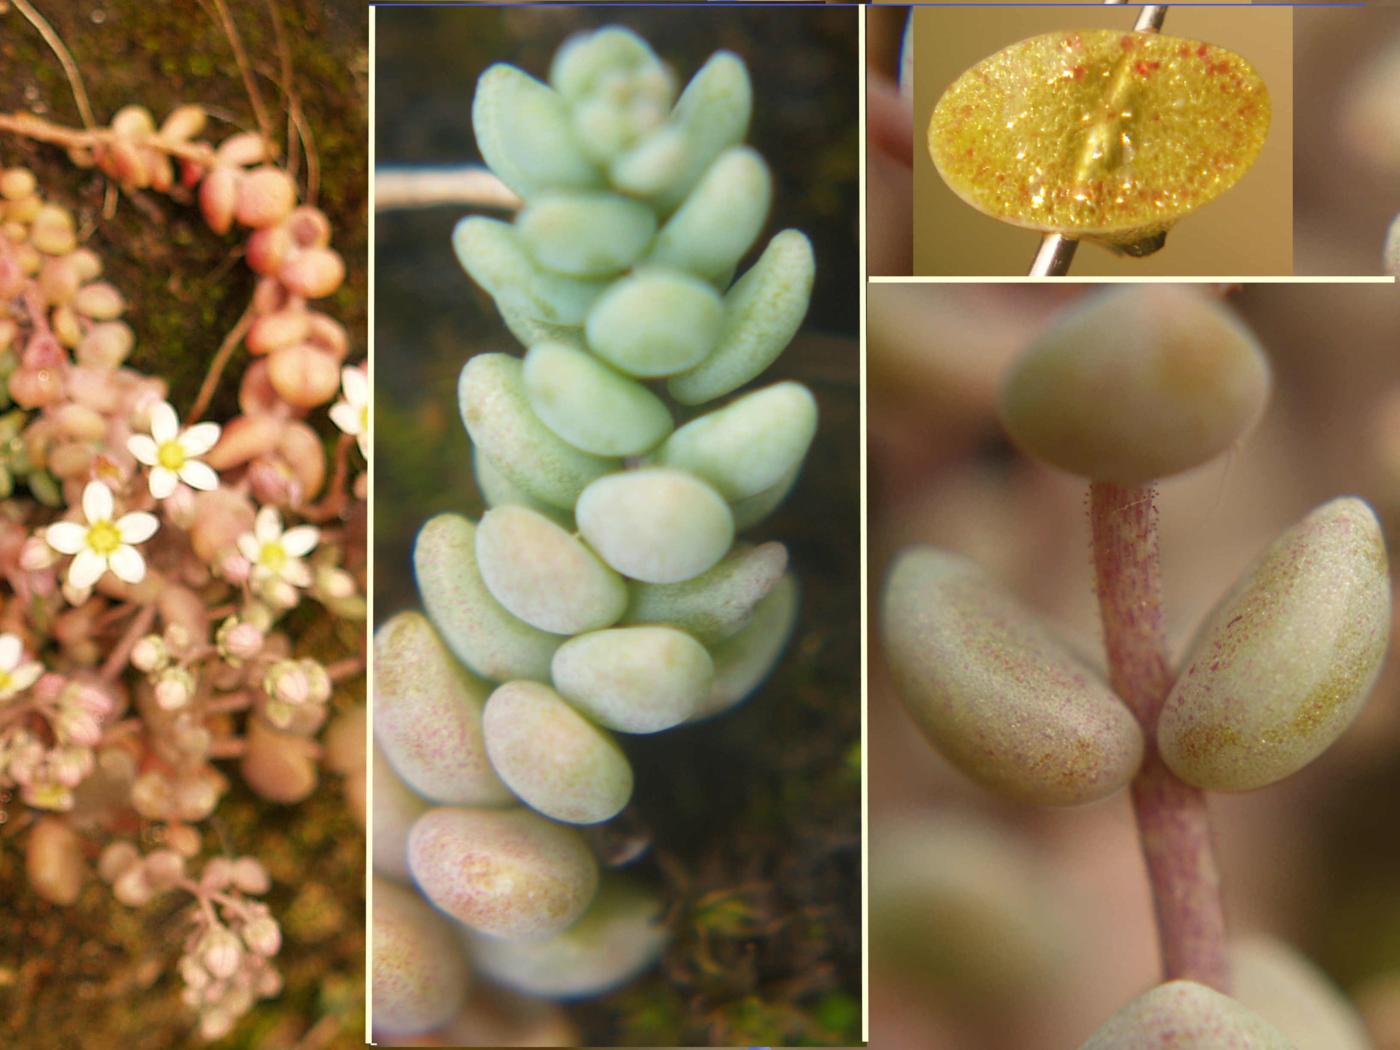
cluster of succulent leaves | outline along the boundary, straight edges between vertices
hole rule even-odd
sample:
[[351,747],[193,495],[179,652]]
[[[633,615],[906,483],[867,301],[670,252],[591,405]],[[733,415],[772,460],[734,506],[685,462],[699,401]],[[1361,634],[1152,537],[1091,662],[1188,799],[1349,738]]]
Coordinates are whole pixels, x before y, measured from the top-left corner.
[[[1159,714],[1130,711],[1100,673],[1035,612],[963,556],[931,548],[906,550],[892,567],[882,599],[882,635],[900,697],[931,743],[967,776],[1005,797],[1034,804],[1073,805],[1101,799],[1130,784],[1152,745],[1175,777],[1205,791],[1245,792],[1280,781],[1317,759],[1354,720],[1379,672],[1390,634],[1390,591],[1385,546],[1375,514],[1363,500],[1347,497],[1327,501],[1281,535],[1227,592],[1196,632]],[[1014,366],[1003,389],[1002,418],[1012,438],[1034,457],[1097,483],[1137,487],[1208,462],[1237,442],[1262,413],[1271,380],[1267,362],[1253,337],[1219,302],[1182,287],[1154,286],[1093,294],[1056,321]],[[1197,1027],[1169,1045],[1287,1045],[1254,1013],[1203,985],[1180,981],[1161,985],[1124,1009],[1084,1046],[1136,1045],[1186,1023]]]
[[[743,276],[734,275],[767,218],[771,179],[759,154],[741,144],[749,122],[752,90],[744,64],[731,53],[714,54],[677,98],[675,77],[639,36],[610,27],[571,40],[558,52],[546,85],[510,65],[495,65],[480,78],[472,112],[477,138],[487,164],[524,202],[513,223],[469,217],[453,237],[459,258],[529,353],[477,355],[463,369],[458,395],[479,484],[490,508],[479,523],[445,513],[421,528],[414,564],[426,615],[403,612],[376,634],[376,795],[375,1020],[384,1033],[424,1031],[445,1023],[462,1004],[464,941],[476,971],[529,995],[570,999],[614,988],[654,960],[664,941],[655,892],[599,870],[592,851],[573,825],[597,824],[618,815],[631,797],[633,772],[611,733],[650,734],[720,713],[748,695],[777,660],[796,613],[796,591],[781,544],[736,544],[734,536],[772,512],[793,485],[816,429],[815,400],[801,384],[783,381],[697,413],[760,375],[786,347],[805,315],[813,277],[811,244],[794,229],[778,233]],[[419,897],[388,880],[408,880],[460,926],[454,935]]]

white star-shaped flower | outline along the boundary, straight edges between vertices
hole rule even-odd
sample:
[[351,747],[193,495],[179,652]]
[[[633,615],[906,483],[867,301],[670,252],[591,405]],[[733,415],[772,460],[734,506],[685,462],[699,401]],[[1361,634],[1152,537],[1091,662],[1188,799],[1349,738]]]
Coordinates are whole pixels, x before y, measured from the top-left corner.
[[369,386],[366,372],[356,367],[342,368],[342,382],[343,400],[337,402],[329,411],[330,418],[343,432],[356,437],[362,454],[368,457],[369,423]]
[[161,401],[150,410],[150,435],[138,434],[128,438],[128,449],[137,460],[150,467],[149,484],[151,495],[157,499],[164,499],[172,495],[180,481],[195,489],[212,490],[218,487],[218,475],[212,468],[197,458],[210,450],[218,441],[222,427],[212,422],[198,423],[181,431],[176,413],[168,402]]
[[135,584],[145,577],[145,561],[134,545],[142,543],[151,537],[158,528],[158,520],[149,513],[131,512],[113,521],[114,502],[111,490],[103,482],[91,481],[83,492],[82,505],[87,525],[62,520],[47,527],[45,537],[50,546],[61,553],[75,555],[68,569],[67,581],[75,589],[82,590],[92,586],[110,569],[120,580]]
[[5,700],[30,687],[43,674],[43,666],[36,661],[25,661],[21,640],[17,635],[9,633],[0,634],[0,700]]
[[283,531],[282,520],[274,507],[264,507],[257,513],[253,532],[244,534],[238,538],[238,550],[251,564],[254,577],[277,578],[296,587],[309,587],[312,581],[311,571],[301,559],[315,547],[319,538],[319,530],[312,526],[302,525]]

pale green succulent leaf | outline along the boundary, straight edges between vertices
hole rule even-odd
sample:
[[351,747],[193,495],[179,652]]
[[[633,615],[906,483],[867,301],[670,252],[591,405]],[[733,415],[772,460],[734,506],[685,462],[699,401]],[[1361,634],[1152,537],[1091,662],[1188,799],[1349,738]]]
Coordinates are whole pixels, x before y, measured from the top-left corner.
[[534,344],[524,360],[523,376],[531,407],[553,431],[573,446],[596,455],[622,457],[640,455],[656,447],[673,429],[673,420],[665,404],[643,385],[613,370],[595,357],[579,349],[555,343]]

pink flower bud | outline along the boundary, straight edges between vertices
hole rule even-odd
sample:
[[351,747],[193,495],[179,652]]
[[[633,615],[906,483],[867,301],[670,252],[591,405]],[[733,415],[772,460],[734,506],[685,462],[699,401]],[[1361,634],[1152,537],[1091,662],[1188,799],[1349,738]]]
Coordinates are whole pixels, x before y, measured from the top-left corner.
[[167,142],[186,142],[202,132],[206,123],[206,114],[204,109],[198,105],[184,104],[171,111],[160,127],[160,137]]
[[219,643],[223,652],[228,656],[241,660],[248,660],[257,656],[261,651],[265,640],[262,631],[252,624],[231,618],[221,626],[219,633]]
[[20,550],[19,560],[21,568],[28,572],[39,572],[50,568],[57,563],[59,556],[57,552],[46,543],[41,532],[26,540]]
[[172,711],[185,707],[193,696],[194,684],[192,675],[182,668],[170,667],[161,672],[154,688],[154,696],[157,703],[163,710]]
[[172,789],[168,780],[160,772],[152,770],[141,775],[134,782],[131,791],[131,799],[132,805],[139,815],[151,820],[165,820],[172,810]]
[[41,407],[56,401],[63,394],[63,380],[57,369],[51,368],[32,369],[21,367],[11,374],[8,385],[10,394],[14,401],[23,408],[32,409]]
[[[98,719],[91,714],[80,709],[69,709],[59,716],[55,727],[58,738],[78,747],[90,748],[96,746],[101,741],[102,731]],[[75,786],[78,781],[74,781],[70,786]]]
[[212,976],[225,979],[233,976],[238,970],[243,958],[243,952],[239,939],[223,926],[210,928],[201,940],[199,947],[201,961]]
[[282,660],[272,665],[265,678],[264,687],[268,695],[286,704],[296,705],[306,702],[310,696],[311,684],[305,671],[296,660]]
[[168,663],[168,653],[164,642],[159,635],[152,634],[140,638],[131,650],[130,662],[137,670],[147,673],[158,671]]
[[323,703],[329,700],[332,690],[332,684],[326,669],[318,662],[311,659],[304,659],[299,662],[299,666],[307,679],[309,699],[315,703]]
[[201,990],[211,982],[212,978],[195,956],[187,955],[179,959],[178,968],[182,979],[188,988],[197,991]]
[[242,929],[242,937],[248,948],[258,955],[265,957],[271,957],[279,951],[281,944],[281,935],[278,923],[269,916],[262,916],[251,921]]
[[175,791],[175,800],[180,818],[187,821],[199,821],[209,816],[217,805],[220,792],[215,782],[209,777],[198,775],[183,778],[177,783]]
[[242,584],[248,580],[251,570],[251,564],[248,559],[238,554],[231,554],[222,559],[220,566],[220,574],[229,581],[236,584]]
[[200,885],[208,891],[222,891],[232,883],[233,866],[231,861],[223,857],[213,857],[205,865],[200,880]]
[[110,714],[115,707],[116,702],[112,695],[105,690],[93,685],[84,684],[79,687],[77,695],[77,702],[83,709],[100,718]]

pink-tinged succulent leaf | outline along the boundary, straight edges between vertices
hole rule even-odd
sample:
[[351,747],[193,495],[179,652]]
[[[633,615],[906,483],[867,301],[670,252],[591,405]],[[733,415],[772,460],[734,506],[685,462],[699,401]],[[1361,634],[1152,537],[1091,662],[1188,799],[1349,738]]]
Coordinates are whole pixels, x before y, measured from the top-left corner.
[[1079,1050],[1136,1050],[1140,1048],[1156,1050],[1294,1050],[1293,1045],[1263,1019],[1236,1001],[1205,986],[1191,981],[1179,980],[1159,985],[1133,1000],[1117,1012],[1081,1046]]
[[902,701],[932,744],[960,770],[989,789],[1016,800],[1053,805],[1072,805],[1104,798],[1130,782],[1142,758],[1143,740],[1136,720],[1102,680],[1050,634],[1034,613],[964,558],[931,548],[918,548],[902,554],[891,571],[883,597],[883,640]]
[[1340,498],[1322,505],[1279,537],[1208,618],[1164,707],[1158,727],[1159,746],[1168,765],[1185,781],[1210,790],[1243,791],[1265,786],[1298,771],[1327,749],[1355,719],[1378,673],[1390,633],[1390,590],[1384,541],[1370,506],[1357,498]]

